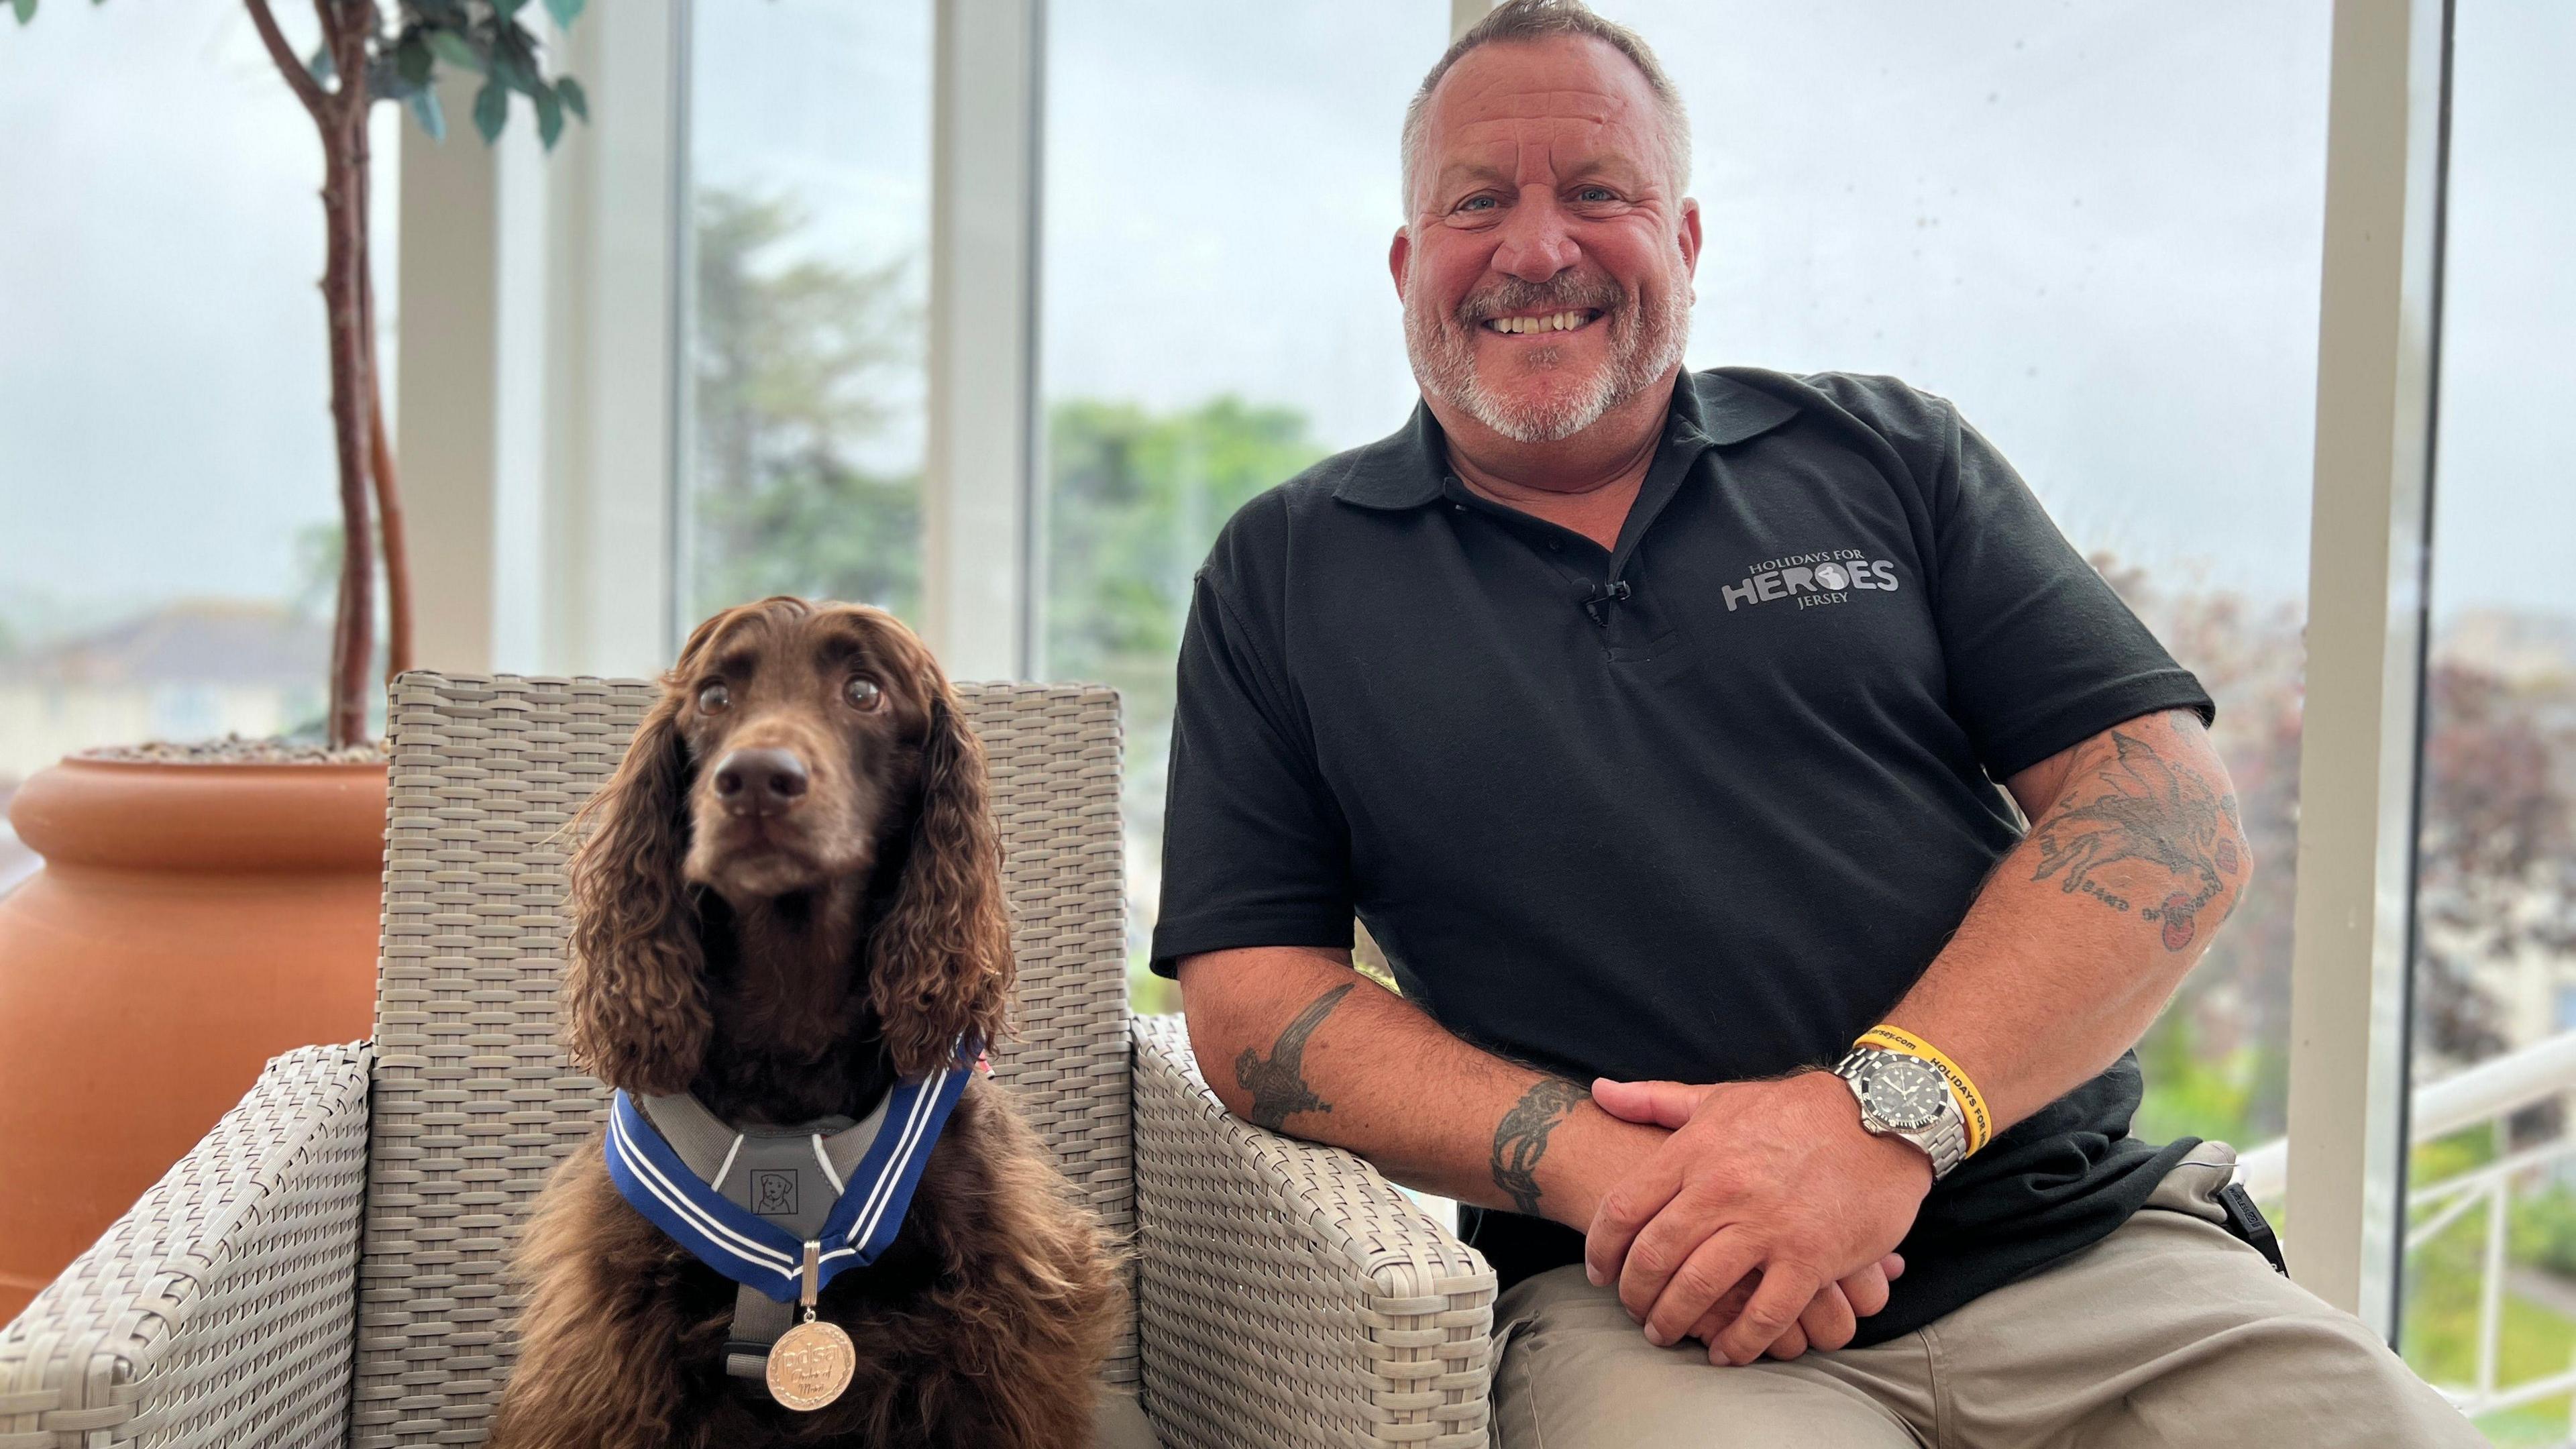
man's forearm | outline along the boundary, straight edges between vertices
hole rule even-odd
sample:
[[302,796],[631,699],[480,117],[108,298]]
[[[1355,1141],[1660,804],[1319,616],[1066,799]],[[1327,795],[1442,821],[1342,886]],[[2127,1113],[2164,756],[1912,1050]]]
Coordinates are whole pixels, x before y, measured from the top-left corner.
[[1505,1060],[1460,1041],[1416,1007],[1351,970],[1346,952],[1277,947],[1216,952],[1184,959],[1181,980],[1190,1035],[1205,1078],[1232,1111],[1271,1130],[1349,1148],[1405,1184],[1475,1204],[1543,1215],[1579,1228],[1588,1224],[1599,1192],[1666,1135],[1661,1129],[1619,1122],[1592,1105],[1584,1087]]
[[1887,1019],[1939,1047],[1976,1083],[2001,1131],[2104,1069],[2141,1037],[2240,897],[2252,864],[2230,781],[2195,716],[2179,713],[2135,719],[2042,764],[2012,783],[2033,817],[2032,829],[1982,886],[1955,937]]

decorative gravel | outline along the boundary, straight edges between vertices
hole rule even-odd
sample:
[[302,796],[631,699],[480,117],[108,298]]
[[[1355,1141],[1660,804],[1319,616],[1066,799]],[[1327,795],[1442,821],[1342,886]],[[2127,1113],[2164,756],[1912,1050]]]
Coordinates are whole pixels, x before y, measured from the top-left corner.
[[331,764],[382,763],[388,758],[384,743],[379,741],[335,749],[318,742],[271,738],[253,739],[230,735],[220,739],[190,742],[150,742],[134,745],[102,747],[78,752],[74,758],[101,761],[149,763],[248,764]]

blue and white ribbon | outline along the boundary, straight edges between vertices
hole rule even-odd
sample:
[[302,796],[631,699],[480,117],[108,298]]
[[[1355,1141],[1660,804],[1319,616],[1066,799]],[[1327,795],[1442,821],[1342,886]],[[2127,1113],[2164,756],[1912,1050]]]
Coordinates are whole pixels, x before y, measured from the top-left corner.
[[[728,1200],[693,1173],[622,1088],[614,1094],[605,1146],[607,1168],[619,1193],[646,1218],[712,1268],[781,1302],[792,1303],[800,1298],[805,1241]],[[894,1087],[884,1122],[828,1216],[819,1238],[818,1287],[845,1269],[871,1264],[896,1237],[935,1143],[972,1072],[970,1067],[952,1066]]]

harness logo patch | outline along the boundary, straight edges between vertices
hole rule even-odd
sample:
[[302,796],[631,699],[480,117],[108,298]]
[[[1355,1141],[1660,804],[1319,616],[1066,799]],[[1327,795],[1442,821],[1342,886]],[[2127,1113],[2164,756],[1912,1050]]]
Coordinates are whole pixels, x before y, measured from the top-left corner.
[[1900,585],[1891,560],[1870,560],[1858,549],[1839,549],[1774,558],[1755,565],[1741,583],[1721,586],[1727,611],[1792,598],[1799,609],[1846,603],[1855,591],[1898,592]]
[[754,1170],[751,1176],[753,1211],[760,1215],[790,1215],[797,1212],[797,1172],[785,1170]]

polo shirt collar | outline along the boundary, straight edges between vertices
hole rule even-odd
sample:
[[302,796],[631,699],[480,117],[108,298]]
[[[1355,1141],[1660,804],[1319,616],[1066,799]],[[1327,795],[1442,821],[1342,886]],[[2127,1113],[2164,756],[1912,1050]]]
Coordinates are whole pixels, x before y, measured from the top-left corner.
[[[1420,506],[1441,498],[1447,470],[1443,433],[1426,403],[1418,403],[1405,429],[1355,452],[1343,480],[1333,489],[1336,498],[1366,507],[1393,511]],[[1797,414],[1798,406],[1712,371],[1694,373],[1685,369],[1677,377],[1662,447],[1696,449],[1741,442],[1774,428]]]

